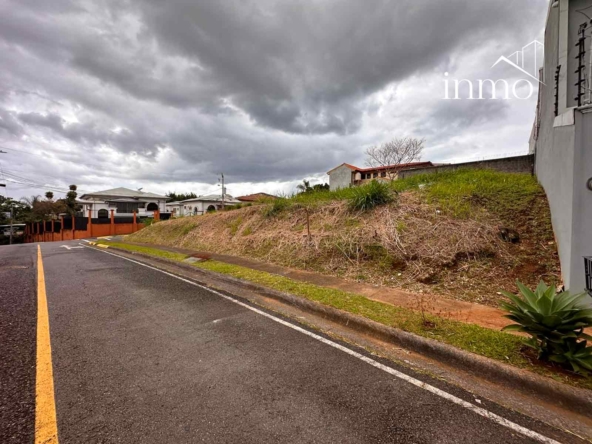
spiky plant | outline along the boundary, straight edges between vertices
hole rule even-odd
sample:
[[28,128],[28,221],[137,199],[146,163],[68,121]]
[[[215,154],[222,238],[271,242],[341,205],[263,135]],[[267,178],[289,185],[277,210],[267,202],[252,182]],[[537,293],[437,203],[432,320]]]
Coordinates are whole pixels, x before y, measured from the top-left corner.
[[557,294],[554,286],[548,287],[542,280],[533,292],[517,280],[517,285],[520,291],[520,296],[507,292],[502,292],[510,301],[501,303],[501,307],[509,313],[505,316],[516,323],[507,326],[502,330],[524,332],[532,337],[525,343],[539,352],[539,359],[552,361],[564,364],[570,364],[573,370],[584,373],[588,370],[592,371],[592,347],[586,347],[586,339],[591,341],[592,337],[584,332],[585,328],[592,326],[592,301],[586,293],[572,294],[565,292]]

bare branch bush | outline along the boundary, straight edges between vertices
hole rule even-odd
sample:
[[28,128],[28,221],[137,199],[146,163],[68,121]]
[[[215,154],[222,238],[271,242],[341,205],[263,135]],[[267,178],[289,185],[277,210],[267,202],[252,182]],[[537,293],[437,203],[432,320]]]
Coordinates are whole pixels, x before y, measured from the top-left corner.
[[[366,165],[373,168],[392,166],[396,166],[420,160],[424,147],[424,139],[419,139],[410,137],[394,139],[380,145],[371,146],[365,150],[366,158]],[[385,171],[388,178],[392,181],[396,179],[398,174],[397,168],[393,168]]]

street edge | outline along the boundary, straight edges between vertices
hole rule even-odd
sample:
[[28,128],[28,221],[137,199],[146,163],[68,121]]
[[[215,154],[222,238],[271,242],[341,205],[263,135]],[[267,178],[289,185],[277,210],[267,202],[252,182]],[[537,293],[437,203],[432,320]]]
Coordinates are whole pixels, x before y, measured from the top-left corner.
[[[288,304],[313,314],[322,316],[341,325],[423,355],[497,384],[502,384],[543,401],[558,404],[563,408],[578,414],[587,415],[592,409],[592,391],[569,386],[546,378],[454,347],[446,344],[392,327],[383,325],[371,320],[291,294],[271,289],[264,286],[212,271],[201,269],[192,265],[139,252],[134,252],[108,245],[109,250],[115,250],[137,257],[143,257],[154,261],[176,266],[192,271],[197,274],[210,275]],[[98,247],[99,243],[90,247]],[[233,295],[242,299],[239,295]]]

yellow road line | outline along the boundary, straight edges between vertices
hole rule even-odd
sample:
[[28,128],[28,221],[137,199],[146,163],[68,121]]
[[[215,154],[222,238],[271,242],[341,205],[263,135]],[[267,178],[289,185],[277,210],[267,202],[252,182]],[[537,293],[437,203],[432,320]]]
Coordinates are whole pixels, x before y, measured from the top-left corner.
[[35,444],[58,444],[58,438],[56,414],[54,391],[49,322],[43,263],[40,246],[38,244],[37,277],[38,284],[37,289],[38,303],[37,336],[36,375],[36,400],[35,423]]

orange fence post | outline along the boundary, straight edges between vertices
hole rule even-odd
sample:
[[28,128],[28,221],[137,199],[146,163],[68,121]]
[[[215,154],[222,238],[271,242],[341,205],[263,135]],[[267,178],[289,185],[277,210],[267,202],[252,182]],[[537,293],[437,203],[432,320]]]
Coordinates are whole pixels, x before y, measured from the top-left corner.
[[93,237],[92,222],[92,211],[90,208],[88,211],[88,216],[87,231],[89,235],[89,237]]
[[158,209],[154,211],[153,216],[155,221],[159,221],[160,219],[160,210]]
[[111,235],[115,234],[114,223],[114,211],[115,210],[111,209],[111,213],[110,230],[110,235]]
[[55,221],[56,220],[52,219],[51,224],[51,229],[52,233],[51,240],[52,241],[56,240],[54,238],[55,229],[54,231],[55,225]]
[[137,220],[136,211],[133,212],[133,217],[132,232],[136,232],[137,230]]
[[63,236],[64,228],[64,217],[62,216],[60,216],[60,233],[61,239],[63,242],[64,234]]

